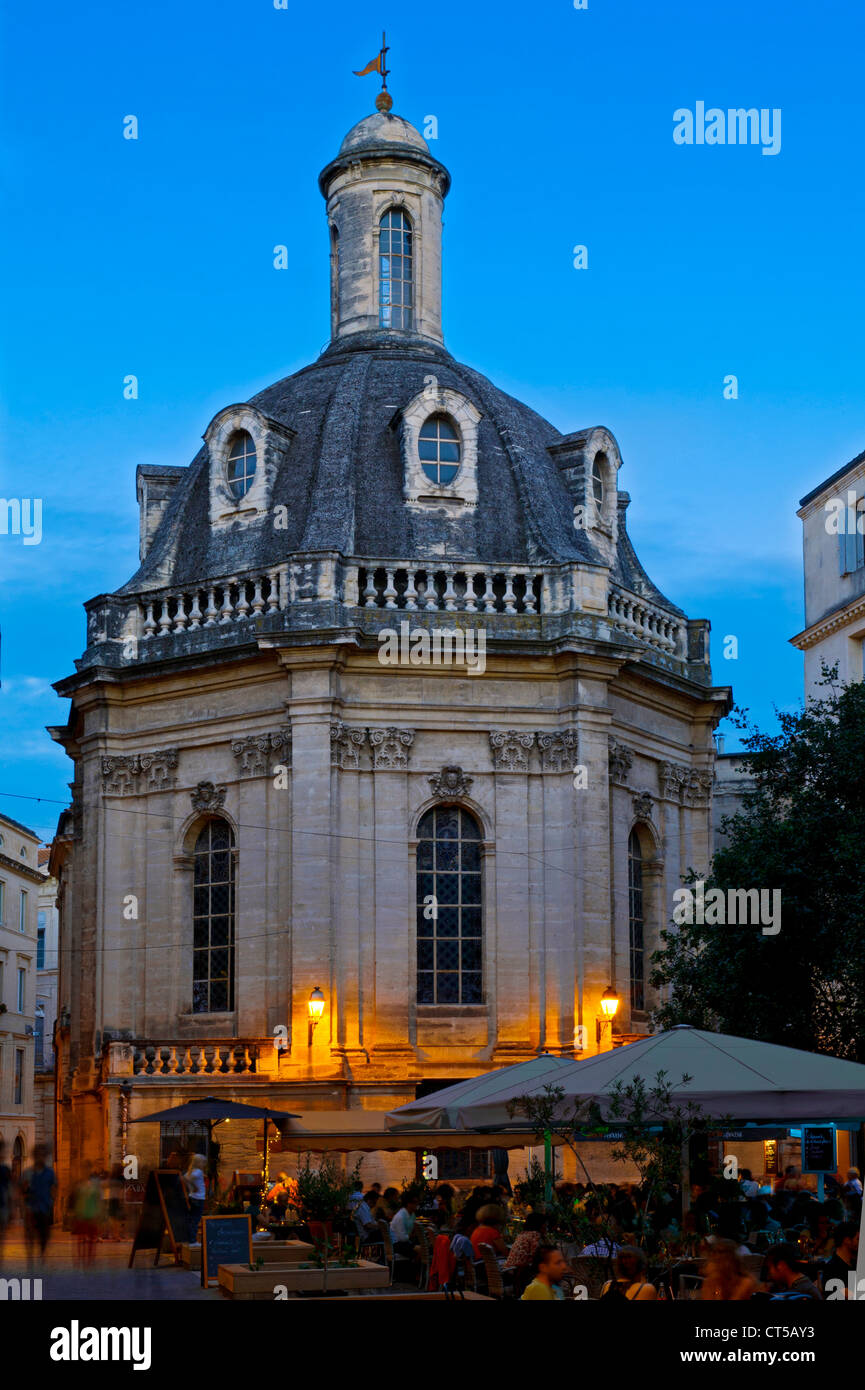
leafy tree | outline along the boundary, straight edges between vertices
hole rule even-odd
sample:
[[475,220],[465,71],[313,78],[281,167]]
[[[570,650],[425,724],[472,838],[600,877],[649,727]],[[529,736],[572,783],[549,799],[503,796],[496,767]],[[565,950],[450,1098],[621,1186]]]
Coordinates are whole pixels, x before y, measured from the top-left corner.
[[776,935],[763,934],[760,926],[684,924],[661,932],[662,948],[653,956],[652,985],[670,989],[670,998],[654,1014],[654,1023],[665,1028],[681,1023],[865,1062],[865,774],[865,683],[838,687],[836,669],[823,668],[822,694],[796,713],[778,711],[781,732],[771,736],[760,732],[741,711],[734,721],[746,732],[744,765],[753,780],[741,811],[723,822],[728,842],[716,853],[705,889],[780,889],[781,927]]

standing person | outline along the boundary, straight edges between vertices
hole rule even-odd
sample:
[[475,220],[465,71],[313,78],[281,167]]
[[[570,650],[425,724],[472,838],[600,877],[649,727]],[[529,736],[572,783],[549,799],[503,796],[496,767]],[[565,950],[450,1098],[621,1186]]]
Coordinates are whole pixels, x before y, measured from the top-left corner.
[[205,1155],[195,1154],[190,1159],[186,1174],[182,1176],[189,1203],[189,1227],[188,1238],[189,1244],[196,1244],[198,1239],[198,1229],[205,1205],[206,1189],[204,1171],[207,1161]]
[[4,1245],[9,1222],[11,1218],[12,1194],[12,1177],[11,1170],[4,1160],[6,1148],[5,1144],[0,1140],[0,1261],[2,1258]]
[[863,1195],[863,1186],[860,1177],[859,1168],[852,1167],[847,1171],[846,1180],[842,1188],[842,1193],[847,1196],[857,1196],[861,1198]]
[[21,1189],[24,1202],[25,1236],[28,1263],[32,1263],[34,1244],[38,1243],[40,1256],[44,1259],[53,1219],[53,1206],[57,1188],[55,1171],[48,1163],[48,1150],[44,1144],[38,1144],[33,1148],[32,1165],[22,1174]]
[[569,1272],[569,1268],[560,1250],[555,1245],[541,1244],[535,1253],[531,1269],[533,1277],[521,1297],[521,1301],[564,1301],[565,1295],[558,1282]]

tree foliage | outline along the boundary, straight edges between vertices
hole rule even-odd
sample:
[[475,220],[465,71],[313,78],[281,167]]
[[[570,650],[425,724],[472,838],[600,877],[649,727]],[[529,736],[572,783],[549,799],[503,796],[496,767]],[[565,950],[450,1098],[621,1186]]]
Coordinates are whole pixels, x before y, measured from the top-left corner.
[[753,780],[742,810],[722,823],[729,839],[715,856],[705,889],[781,889],[781,925],[777,936],[763,934],[759,926],[685,924],[662,931],[662,947],[653,957],[652,984],[671,989],[669,1000],[655,1012],[654,1023],[665,1028],[681,1023],[865,1062],[865,877],[862,860],[865,843],[865,683],[838,687],[836,671],[824,668],[821,695],[796,713],[778,711],[780,734],[763,734],[739,711],[735,722],[746,731],[744,765]]

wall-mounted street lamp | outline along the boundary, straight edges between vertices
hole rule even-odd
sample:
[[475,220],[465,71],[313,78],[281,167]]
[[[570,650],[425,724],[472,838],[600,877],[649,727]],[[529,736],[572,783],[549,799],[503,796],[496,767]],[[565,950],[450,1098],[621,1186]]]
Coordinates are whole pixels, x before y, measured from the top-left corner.
[[611,1040],[612,1030],[612,1022],[619,1008],[619,996],[613,987],[609,986],[601,996],[600,1007],[600,1013],[596,1021],[596,1038],[599,1046],[604,1038]]
[[313,1035],[314,1031],[322,1016],[325,1004],[325,996],[317,985],[310,995],[308,1003],[309,1026],[308,1031],[308,1046],[312,1047]]

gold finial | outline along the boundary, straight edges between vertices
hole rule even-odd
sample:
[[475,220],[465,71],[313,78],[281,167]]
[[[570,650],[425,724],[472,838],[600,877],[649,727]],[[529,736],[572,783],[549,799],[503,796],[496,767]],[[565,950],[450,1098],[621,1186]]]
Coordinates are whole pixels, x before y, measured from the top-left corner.
[[389,114],[393,105],[393,101],[389,92],[383,89],[377,96],[375,105],[378,111],[383,114]]

